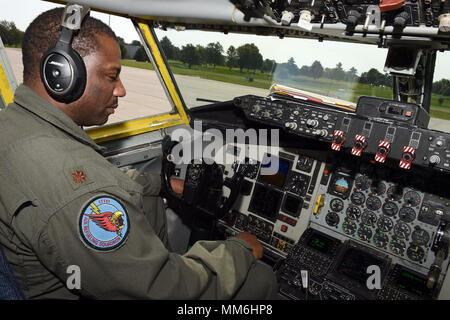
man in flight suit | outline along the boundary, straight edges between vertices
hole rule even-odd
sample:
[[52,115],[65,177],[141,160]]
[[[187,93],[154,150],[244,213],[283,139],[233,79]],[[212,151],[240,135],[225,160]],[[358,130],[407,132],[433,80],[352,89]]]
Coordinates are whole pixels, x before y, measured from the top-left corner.
[[[134,180],[106,160],[101,154],[103,148],[95,143],[79,126],[103,125],[118,106],[118,99],[126,94],[120,78],[120,50],[114,33],[107,25],[89,16],[85,18],[79,32],[74,38],[72,46],[82,57],[87,69],[87,86],[81,98],[68,104],[56,101],[46,92],[39,74],[39,62],[44,52],[55,45],[61,30],[62,7],[44,12],[32,22],[25,32],[23,44],[24,83],[16,89],[14,102],[0,114],[0,243],[26,298],[76,299],[80,297],[106,299],[253,299],[274,298],[277,290],[274,273],[268,267],[256,262],[262,255],[262,246],[253,235],[243,233],[224,241],[198,241],[184,256],[168,251],[165,214],[161,199],[158,195],[161,181],[158,175],[140,175]],[[80,287],[67,288],[73,270],[80,270]]]

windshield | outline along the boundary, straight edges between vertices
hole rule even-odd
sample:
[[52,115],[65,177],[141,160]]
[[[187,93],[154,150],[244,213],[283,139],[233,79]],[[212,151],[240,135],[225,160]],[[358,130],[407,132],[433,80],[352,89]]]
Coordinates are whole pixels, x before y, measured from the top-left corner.
[[[156,29],[157,35],[187,107],[191,108],[219,101],[227,101],[239,96],[250,94],[265,96],[274,91],[282,91],[315,98],[324,101],[331,99],[354,108],[360,96],[372,96],[393,99],[392,77],[383,70],[388,50],[374,45],[344,43],[340,42],[290,38],[281,39],[276,37],[230,33],[226,34],[206,31],[188,30],[181,31]],[[435,69],[431,114],[435,118],[450,120],[450,91],[441,87],[448,88],[449,83],[445,71],[445,61],[449,60],[450,54],[439,52]],[[437,129],[450,132],[450,127],[446,122]]]

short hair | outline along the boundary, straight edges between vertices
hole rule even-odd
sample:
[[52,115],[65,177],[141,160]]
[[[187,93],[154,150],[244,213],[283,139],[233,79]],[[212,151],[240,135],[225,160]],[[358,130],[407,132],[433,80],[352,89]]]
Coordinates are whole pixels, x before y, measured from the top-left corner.
[[[40,59],[46,51],[55,46],[61,34],[62,27],[61,24],[64,7],[59,7],[47,11],[41,14],[33,20],[26,30],[22,42],[23,79],[24,82],[35,80],[39,75],[39,71]],[[100,44],[97,37],[101,35],[109,36],[117,41],[116,35],[108,25],[97,19],[88,15],[83,21],[80,31],[74,36],[72,44],[73,49],[79,53],[82,58],[93,53],[99,48]]]

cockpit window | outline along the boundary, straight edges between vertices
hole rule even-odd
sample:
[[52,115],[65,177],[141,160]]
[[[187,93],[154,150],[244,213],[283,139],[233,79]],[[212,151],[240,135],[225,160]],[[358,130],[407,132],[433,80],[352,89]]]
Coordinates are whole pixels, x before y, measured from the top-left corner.
[[[389,99],[393,99],[392,77],[384,69],[388,50],[373,45],[288,38],[281,39],[276,37],[230,33],[226,34],[215,32],[188,30],[181,31],[156,29],[157,35],[187,107],[190,108],[215,102],[231,100],[237,96],[251,94],[265,96],[276,90],[294,92],[300,96],[305,95],[334,101],[355,107],[360,96],[372,96]],[[450,120],[450,89],[444,64],[450,62],[450,54],[438,51],[431,104],[431,117]],[[450,132],[450,128],[441,125],[437,129]]]

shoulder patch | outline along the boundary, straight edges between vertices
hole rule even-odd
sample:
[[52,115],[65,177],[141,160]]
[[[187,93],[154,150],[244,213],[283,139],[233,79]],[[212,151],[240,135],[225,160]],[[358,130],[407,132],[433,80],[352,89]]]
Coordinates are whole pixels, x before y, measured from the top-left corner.
[[82,240],[91,248],[103,251],[109,251],[119,247],[127,238],[130,228],[129,217],[123,205],[116,199],[110,196],[105,195],[93,199],[82,209],[79,220],[79,229]]

